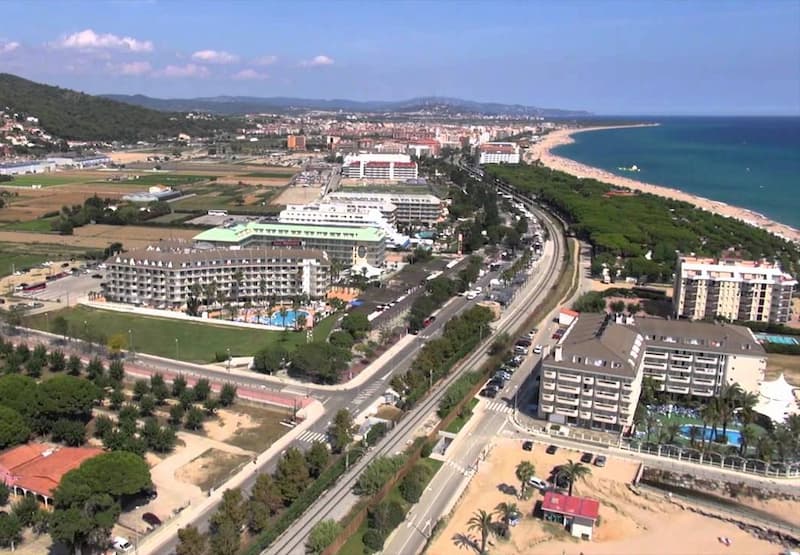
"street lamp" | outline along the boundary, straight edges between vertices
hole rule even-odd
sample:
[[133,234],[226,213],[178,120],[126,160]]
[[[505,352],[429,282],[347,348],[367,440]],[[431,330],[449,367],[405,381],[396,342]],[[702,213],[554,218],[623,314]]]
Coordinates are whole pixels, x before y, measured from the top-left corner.
[[226,349],[227,353],[227,369],[228,373],[230,373],[231,363],[231,350],[229,347]]
[[135,350],[134,348],[132,330],[130,329],[128,330],[129,340],[129,350],[131,354],[132,358],[135,358]]
[[517,411],[518,397],[519,389],[519,385],[516,385],[514,389],[514,407],[513,414],[516,418]]
[[176,336],[175,341],[176,355],[176,359],[179,359],[179,340]]

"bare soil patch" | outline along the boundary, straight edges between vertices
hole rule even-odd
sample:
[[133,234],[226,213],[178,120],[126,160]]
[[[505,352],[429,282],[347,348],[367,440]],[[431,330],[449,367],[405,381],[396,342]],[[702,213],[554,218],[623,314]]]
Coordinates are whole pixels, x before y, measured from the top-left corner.
[[234,472],[252,458],[248,456],[229,453],[213,448],[206,451],[176,471],[174,476],[180,481],[195,485],[204,491],[214,488],[227,481]]
[[259,423],[257,422],[248,414],[233,411],[226,409],[220,409],[217,413],[217,419],[207,421],[204,425],[205,432],[208,437],[216,441],[225,442],[237,432],[258,427]]
[[271,200],[270,204],[275,205],[298,204],[303,204],[312,202],[318,199],[321,193],[321,187],[287,187],[275,198]]

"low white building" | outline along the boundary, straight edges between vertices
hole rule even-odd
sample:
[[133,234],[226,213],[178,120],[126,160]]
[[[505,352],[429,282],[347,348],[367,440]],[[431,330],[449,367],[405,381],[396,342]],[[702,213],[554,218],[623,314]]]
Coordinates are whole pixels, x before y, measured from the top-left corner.
[[14,162],[4,163],[0,164],[0,175],[16,175],[33,174],[46,173],[55,170],[55,164],[49,161],[33,160],[28,161]]
[[488,164],[519,164],[520,160],[520,150],[517,144],[509,142],[490,142],[482,144],[478,147],[479,155],[478,163],[481,165]]

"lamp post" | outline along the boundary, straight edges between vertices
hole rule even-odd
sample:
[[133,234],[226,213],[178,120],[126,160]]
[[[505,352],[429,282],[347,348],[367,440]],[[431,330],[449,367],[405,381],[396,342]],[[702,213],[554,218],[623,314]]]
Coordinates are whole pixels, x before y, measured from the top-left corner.
[[135,351],[134,347],[132,330],[130,329],[128,330],[129,340],[129,351],[130,353],[132,358],[135,358]]
[[231,365],[231,350],[229,347],[226,349],[227,353],[227,369],[228,373],[230,373]]
[[179,359],[179,340],[176,336],[175,341],[176,355],[176,359]]
[[520,385],[516,385],[514,389],[514,403],[513,414],[516,419],[517,411],[518,397],[519,389]]

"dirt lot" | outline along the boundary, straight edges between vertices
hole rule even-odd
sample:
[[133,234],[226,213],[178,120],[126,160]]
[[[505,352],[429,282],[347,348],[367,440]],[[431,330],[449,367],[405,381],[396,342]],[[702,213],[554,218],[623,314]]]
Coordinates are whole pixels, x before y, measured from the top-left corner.
[[17,243],[36,243],[59,244],[75,247],[92,248],[104,248],[114,242],[121,242],[127,248],[145,247],[153,242],[163,238],[178,239],[190,239],[197,234],[196,230],[148,227],[144,226],[116,226],[96,224],[76,228],[72,236],[43,233],[0,231],[0,242]]
[[[536,443],[532,453],[523,453],[517,440],[504,440],[497,444],[472,481],[447,524],[427,552],[433,555],[463,555],[465,549],[455,539],[459,533],[475,539],[476,533],[467,529],[467,522],[476,510],[481,509],[491,513],[500,502],[516,502],[523,514],[520,524],[513,528],[510,541],[492,538],[491,552],[496,555],[528,554],[615,555],[737,554],[770,553],[777,550],[773,545],[759,541],[732,525],[684,511],[660,496],[634,495],[626,486],[634,477],[638,464],[610,457],[605,468],[592,467],[592,475],[576,484],[574,494],[600,500],[600,525],[595,527],[593,542],[574,539],[559,526],[544,522],[531,514],[542,495],[536,491],[531,500],[521,501],[506,491],[519,486],[513,470],[521,460],[529,460],[535,465],[537,476],[547,478],[553,466],[579,458],[580,452],[561,449],[554,455],[544,454],[545,444]],[[719,535],[732,539],[732,545],[728,548],[718,541]]]
[[287,187],[282,193],[275,198],[271,200],[270,204],[274,205],[297,204],[303,204],[312,202],[318,199],[321,193],[321,187]]
[[782,372],[787,381],[794,386],[800,387],[800,356],[776,354],[768,354],[766,375],[766,379],[771,380],[776,379]]
[[[106,198],[112,198],[116,199],[132,191],[141,190],[141,186],[133,184],[106,184],[102,183],[86,184],[87,177],[72,184],[61,185],[38,189],[13,188],[13,190],[18,196],[7,199],[8,204],[0,214],[0,221],[24,221],[38,218],[47,213],[59,211],[63,205],[70,206],[83,203],[87,198],[97,195]],[[97,180],[105,179],[107,175],[93,177]]]

